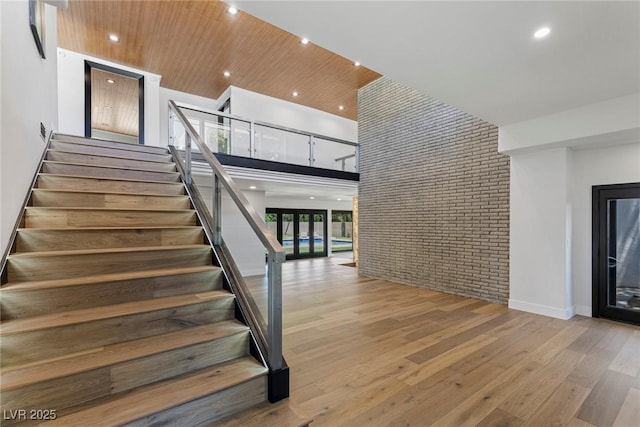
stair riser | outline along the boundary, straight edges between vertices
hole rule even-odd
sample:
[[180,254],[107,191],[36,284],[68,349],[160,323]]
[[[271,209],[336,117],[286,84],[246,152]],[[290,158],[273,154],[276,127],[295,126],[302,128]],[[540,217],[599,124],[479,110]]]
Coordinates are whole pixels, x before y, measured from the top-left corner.
[[131,389],[199,369],[204,368],[236,358],[246,356],[249,349],[249,333],[244,332],[214,340],[153,355],[65,377],[4,391],[3,396],[3,408],[50,407],[60,410],[95,399]]
[[137,180],[144,180],[162,182],[179,182],[179,174],[176,172],[152,172],[136,170],[119,169],[103,167],[89,166],[61,163],[53,163],[45,160],[42,167],[42,173],[88,177],[105,178],[115,178]]
[[93,144],[88,145],[64,142],[53,140],[50,147],[51,149],[74,153],[93,155],[98,155],[118,157],[136,160],[165,161],[172,161],[172,156],[166,152],[164,153],[152,153],[119,149],[117,148],[105,147]]
[[169,162],[159,162],[134,160],[117,157],[98,156],[86,154],[70,153],[61,151],[49,150],[46,156],[47,160],[72,163],[92,165],[111,166],[116,166],[147,170],[153,170],[163,172],[172,172],[176,170],[175,165]]
[[70,193],[45,190],[38,190],[33,192],[32,197],[32,205],[38,207],[87,207],[117,209],[137,208],[138,209],[190,209],[190,203],[187,196],[161,196],[139,195],[129,195],[97,193]]
[[99,274],[112,274],[125,272],[140,271],[156,268],[169,268],[212,265],[211,251],[207,246],[201,248],[185,248],[156,251],[119,252],[113,253],[61,255],[52,255],[55,253],[44,253],[40,256],[19,257],[13,256],[8,258],[8,279],[13,282],[63,279],[89,276]]
[[163,154],[167,154],[167,148],[150,145],[126,143],[99,139],[94,139],[72,135],[56,134],[53,139],[53,141],[65,142],[69,143],[80,144],[110,148],[122,149],[132,151],[146,152],[150,153]]
[[21,318],[48,314],[65,311],[97,307],[105,305],[147,300],[164,297],[222,289],[223,280],[221,270],[212,270],[203,272],[147,278],[99,283],[34,290],[4,291],[1,298],[2,320]]
[[191,226],[196,225],[196,214],[192,211],[155,211],[113,210],[107,211],[86,209],[82,210],[50,209],[46,208],[27,208],[24,219],[24,228],[56,228],[79,227],[125,227],[148,226]]
[[166,246],[204,244],[204,231],[200,228],[181,228],[147,229],[141,228],[139,229],[70,229],[58,230],[24,229],[19,230],[16,239],[16,252],[35,252],[39,251],[95,249],[158,246]]
[[265,391],[267,387],[266,376],[261,376],[221,391],[165,410],[124,425],[128,427],[171,426],[205,426],[232,414],[249,408],[255,405],[265,402],[267,398]]
[[147,182],[125,181],[93,178],[95,179],[65,176],[39,175],[36,186],[43,189],[57,189],[66,190],[89,191],[125,192],[129,193],[181,195],[185,194],[184,186],[180,183],[157,183]]
[[2,366],[9,366],[29,363],[48,358],[110,344],[171,332],[209,323],[232,319],[235,312],[234,297],[229,297],[196,304],[101,320],[2,336]]

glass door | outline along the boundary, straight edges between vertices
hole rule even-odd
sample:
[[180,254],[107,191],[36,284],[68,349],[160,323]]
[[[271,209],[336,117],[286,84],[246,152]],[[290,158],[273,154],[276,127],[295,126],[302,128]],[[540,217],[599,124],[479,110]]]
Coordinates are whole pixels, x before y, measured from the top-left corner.
[[593,251],[594,264],[593,279],[594,317],[604,317],[636,324],[640,324],[640,183],[593,187],[594,214]]
[[327,256],[327,240],[325,236],[327,235],[327,211],[295,209],[274,209],[270,208],[266,210],[266,221],[270,229],[275,231],[275,235],[286,251],[287,259]]

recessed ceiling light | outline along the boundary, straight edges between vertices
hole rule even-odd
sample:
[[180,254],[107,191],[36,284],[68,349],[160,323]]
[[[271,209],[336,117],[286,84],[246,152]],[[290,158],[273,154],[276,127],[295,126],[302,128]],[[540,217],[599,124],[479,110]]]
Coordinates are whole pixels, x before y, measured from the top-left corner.
[[115,80],[111,79],[106,79],[107,83],[112,84],[116,83],[115,82]]
[[311,195],[310,199],[313,200],[316,198],[312,196]]
[[354,66],[359,67],[361,65],[359,61],[355,61],[354,64]]
[[299,95],[297,91],[293,91],[292,94],[293,97],[297,97]]
[[541,39],[549,35],[551,30],[549,27],[543,27],[539,29],[534,33],[534,38],[539,39]]
[[226,10],[232,15],[237,15],[238,11],[238,9],[232,6],[231,6]]
[[309,40],[306,38],[302,38],[301,41],[302,44],[305,45],[309,44]]
[[109,37],[109,40],[115,43],[116,43],[120,41],[119,36],[115,34],[109,34],[108,39]]
[[342,201],[342,198],[337,198],[337,201]]
[[344,106],[342,105],[341,105],[337,108],[341,111],[345,110],[344,109]]
[[232,74],[228,71],[224,71],[223,74],[225,77],[230,77],[231,75]]
[[257,187],[252,185],[253,186],[248,187],[252,190],[256,190],[257,188]]

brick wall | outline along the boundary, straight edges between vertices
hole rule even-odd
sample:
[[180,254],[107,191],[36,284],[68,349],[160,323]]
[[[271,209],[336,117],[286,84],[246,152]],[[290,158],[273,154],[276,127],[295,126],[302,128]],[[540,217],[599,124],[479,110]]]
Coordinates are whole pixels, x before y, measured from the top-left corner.
[[361,274],[445,292],[504,303],[508,298],[509,246],[509,158],[497,152],[498,128],[470,115],[387,78],[382,78],[360,89],[358,110],[360,153],[359,221],[359,268]]

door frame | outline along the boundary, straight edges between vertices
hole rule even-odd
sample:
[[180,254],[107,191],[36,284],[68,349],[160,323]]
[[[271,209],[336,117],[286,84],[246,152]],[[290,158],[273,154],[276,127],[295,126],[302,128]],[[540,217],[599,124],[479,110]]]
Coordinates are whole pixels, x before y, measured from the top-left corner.
[[608,239],[607,204],[608,200],[640,197],[640,182],[632,183],[592,186],[592,316],[636,324],[640,324],[640,313],[612,306],[607,303],[609,299],[607,293],[611,291],[608,287],[609,279],[608,257],[609,253],[607,248],[610,243]]
[[[327,210],[317,209],[294,209],[272,208],[266,208],[266,214],[277,214],[277,229],[276,238],[283,245],[283,222],[282,220],[283,214],[293,214],[294,235],[293,244],[294,252],[286,255],[286,259],[299,259],[319,257],[324,257],[328,256],[328,248],[330,237],[328,234],[328,225],[329,219]],[[310,220],[310,233],[314,232],[314,226],[313,215],[318,214],[324,215],[323,231],[324,243],[322,251],[316,251],[315,244],[311,245],[311,235],[310,238],[310,249],[308,254],[301,254],[295,249],[298,245],[296,243],[299,237],[299,215],[309,214]],[[313,246],[313,252],[310,250]]]
[[138,81],[138,113],[139,118],[138,129],[139,133],[138,140],[138,144],[144,144],[144,76],[140,74],[102,64],[87,60],[84,61],[85,93],[85,137],[91,138],[91,129],[92,111],[91,107],[92,101],[91,78],[91,71],[93,68],[135,79]]

